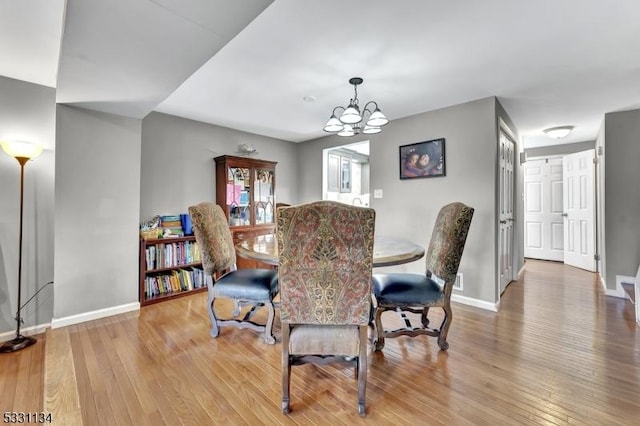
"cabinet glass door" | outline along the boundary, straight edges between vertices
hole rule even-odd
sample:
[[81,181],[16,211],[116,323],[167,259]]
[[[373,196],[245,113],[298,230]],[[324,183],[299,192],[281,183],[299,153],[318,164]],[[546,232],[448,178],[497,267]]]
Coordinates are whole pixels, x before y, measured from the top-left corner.
[[255,171],[254,192],[255,214],[255,225],[274,223],[274,174],[273,170],[257,169]]
[[237,226],[250,225],[250,214],[251,210],[250,197],[250,169],[244,168],[229,167],[227,177],[226,196],[229,221],[229,226]]

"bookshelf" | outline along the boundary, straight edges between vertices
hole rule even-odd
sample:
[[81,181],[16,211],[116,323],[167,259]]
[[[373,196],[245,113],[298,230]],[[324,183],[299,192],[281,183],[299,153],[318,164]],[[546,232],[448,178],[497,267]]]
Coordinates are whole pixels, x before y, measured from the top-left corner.
[[[275,228],[275,177],[276,162],[237,156],[224,155],[214,158],[216,169],[216,202],[223,210],[228,220],[235,245],[244,238],[256,235],[273,233]],[[273,266],[251,260],[237,257],[237,265],[238,269],[249,268],[272,268]]]
[[139,256],[140,262],[139,299],[141,306],[147,305],[203,291],[207,289],[205,276],[201,264],[199,251],[194,236],[187,236],[157,239],[140,239],[140,252]]

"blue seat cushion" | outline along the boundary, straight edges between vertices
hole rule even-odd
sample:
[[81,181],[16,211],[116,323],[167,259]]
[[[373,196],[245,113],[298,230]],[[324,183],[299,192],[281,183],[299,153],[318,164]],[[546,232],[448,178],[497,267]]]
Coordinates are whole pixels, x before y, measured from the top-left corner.
[[216,297],[222,297],[247,300],[252,301],[270,301],[278,292],[278,279],[277,270],[273,269],[241,269],[231,272],[225,275],[215,282],[214,287],[214,293]]
[[444,300],[444,295],[439,285],[433,280],[422,274],[400,273],[391,273],[387,274],[374,274],[372,280],[374,294],[377,300],[380,305],[397,305],[401,306],[422,305],[437,305]]

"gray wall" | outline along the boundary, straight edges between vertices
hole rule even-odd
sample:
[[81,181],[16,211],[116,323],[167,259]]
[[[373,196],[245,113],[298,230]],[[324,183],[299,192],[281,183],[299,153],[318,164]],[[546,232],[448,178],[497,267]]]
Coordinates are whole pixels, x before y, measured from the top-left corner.
[[55,289],[54,320],[101,309],[138,302],[138,241],[140,178],[141,120],[129,118],[62,105],[57,106],[55,197]]
[[[22,288],[22,303],[26,302],[37,290],[53,279],[53,199],[55,131],[55,89],[0,76],[0,140],[21,140],[41,144],[46,149],[42,154],[25,165]],[[15,331],[16,325],[14,318],[17,307],[19,227],[19,194],[20,168],[18,162],[0,149],[0,334]],[[26,327],[50,322],[53,311],[53,288],[49,286],[24,308],[22,315]]]
[[640,179],[640,110],[609,113],[605,114],[604,149],[604,162],[606,166],[604,171],[605,193],[604,203],[605,213],[605,225],[606,233],[604,237],[606,256],[606,284],[609,289],[615,288],[616,275],[635,276],[640,260],[640,187],[638,183]]
[[297,144],[290,142],[235,130],[160,113],[152,112],[142,121],[142,149],[140,195],[140,220],[147,220],[156,215],[185,213],[189,205],[204,201],[215,201],[215,165],[213,158],[224,154],[235,155],[239,144],[246,143],[253,145],[259,153],[253,157],[277,162],[276,171],[276,198],[278,202],[296,203],[298,194],[296,154]]
[[[322,151],[327,148],[370,139],[370,190],[383,189],[383,199],[371,198],[371,206],[377,210],[376,233],[408,238],[426,245],[430,237],[435,218],[441,206],[454,201],[460,201],[476,208],[460,269],[465,274],[464,296],[492,303],[497,302],[496,279],[496,188],[497,162],[496,99],[492,97],[392,121],[378,135],[362,135],[347,139],[336,136],[329,136],[300,144],[298,149],[299,201],[303,203],[322,198]],[[446,177],[406,180],[399,180],[399,146],[442,137],[446,138]],[[420,273],[424,271],[424,260],[379,270]]]

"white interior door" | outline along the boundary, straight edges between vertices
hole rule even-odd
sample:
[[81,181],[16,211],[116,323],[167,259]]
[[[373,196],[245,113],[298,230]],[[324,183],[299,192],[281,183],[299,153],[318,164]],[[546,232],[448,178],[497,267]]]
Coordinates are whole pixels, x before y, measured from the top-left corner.
[[499,216],[499,285],[501,294],[509,283],[513,280],[513,241],[514,219],[513,205],[514,173],[515,144],[511,138],[500,128],[499,159],[499,191],[500,195]]
[[564,214],[565,219],[564,232],[565,247],[564,258],[565,264],[581,268],[592,272],[596,272],[595,247],[595,194],[594,190],[595,178],[595,151],[594,149],[563,156],[564,207]]
[[564,261],[564,255],[563,190],[563,166],[562,157],[548,158],[527,161],[524,166],[524,184],[525,200],[524,223],[524,256],[530,258],[559,261]]

